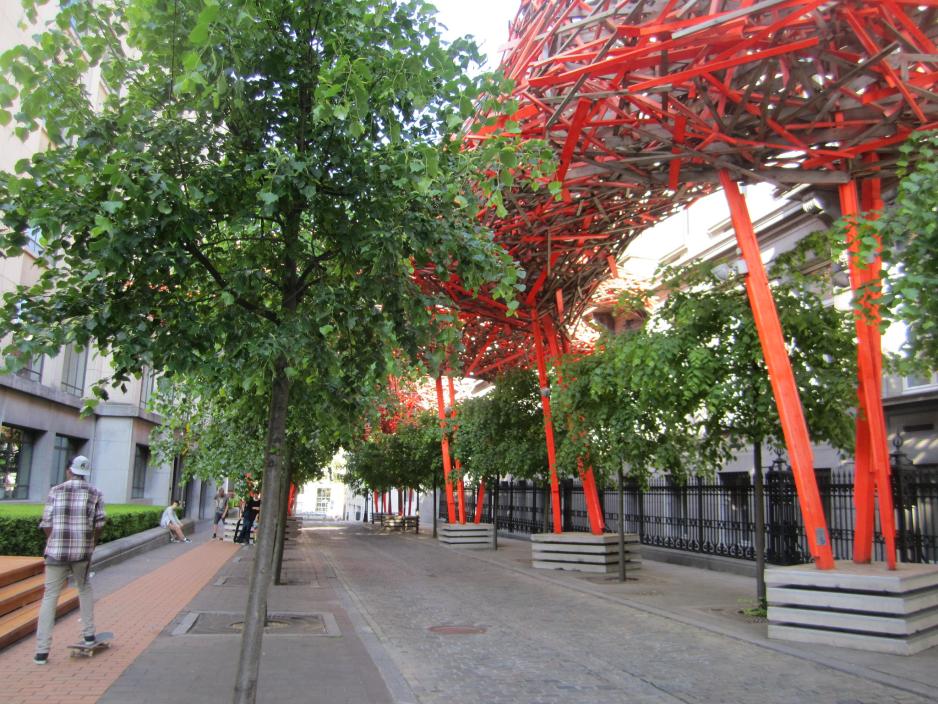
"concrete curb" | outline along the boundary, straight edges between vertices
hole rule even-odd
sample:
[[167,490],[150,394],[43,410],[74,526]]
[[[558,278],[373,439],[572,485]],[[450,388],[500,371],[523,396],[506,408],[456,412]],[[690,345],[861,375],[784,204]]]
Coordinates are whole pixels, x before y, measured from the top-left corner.
[[[168,529],[161,527],[156,527],[97,546],[92,558],[92,567],[99,569],[117,564],[135,556],[170,543]],[[184,533],[191,534],[195,530],[196,520],[189,518],[180,519]]]

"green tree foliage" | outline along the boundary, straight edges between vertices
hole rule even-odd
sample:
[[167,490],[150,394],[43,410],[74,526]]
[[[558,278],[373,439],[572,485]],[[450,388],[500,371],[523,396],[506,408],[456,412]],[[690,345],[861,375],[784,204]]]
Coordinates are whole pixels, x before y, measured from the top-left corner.
[[519,369],[502,372],[494,381],[494,388],[484,396],[468,399],[459,404],[453,443],[454,454],[460,458],[463,471],[467,476],[477,479],[508,474],[520,479],[544,480],[548,475],[548,467],[544,426],[537,376],[533,371]]
[[[564,365],[567,382],[556,394],[558,410],[577,428],[561,451],[568,458],[587,452],[609,473],[624,461],[633,477],[643,482],[652,471],[667,471],[680,480],[690,473],[710,473],[720,468],[736,451],[760,442],[783,445],[780,423],[742,278],[720,281],[707,273],[683,270],[666,282],[670,295],[641,332],[604,338],[595,354]],[[812,440],[846,450],[851,447],[855,399],[855,352],[850,315],[825,304],[813,283],[782,265],[776,268],[773,291]]]
[[433,485],[434,475],[442,476],[441,443],[441,431],[436,413],[430,411],[422,411],[413,417],[401,421],[393,433],[376,432],[354,444],[348,455],[345,482],[360,494],[376,490],[381,492],[396,488],[430,489]]
[[865,268],[882,242],[883,281],[861,290],[856,302],[859,314],[866,314],[870,302],[878,301],[884,326],[896,321],[906,324],[907,336],[897,363],[906,371],[930,372],[938,368],[938,268],[938,137],[938,131],[915,133],[900,149],[901,157],[897,164],[899,180],[896,199],[881,211],[858,218],[843,218],[832,231],[832,235],[841,248],[855,235],[858,239],[857,263]]

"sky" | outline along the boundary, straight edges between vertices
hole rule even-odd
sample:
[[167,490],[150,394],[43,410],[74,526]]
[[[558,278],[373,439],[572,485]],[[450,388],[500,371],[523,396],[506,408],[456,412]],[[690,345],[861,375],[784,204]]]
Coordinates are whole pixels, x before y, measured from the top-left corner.
[[485,68],[490,70],[497,67],[501,56],[500,50],[508,40],[508,23],[516,16],[520,0],[429,0],[438,8],[440,24],[447,26],[442,36],[450,41],[468,33],[474,37],[482,52],[489,57],[489,63]]

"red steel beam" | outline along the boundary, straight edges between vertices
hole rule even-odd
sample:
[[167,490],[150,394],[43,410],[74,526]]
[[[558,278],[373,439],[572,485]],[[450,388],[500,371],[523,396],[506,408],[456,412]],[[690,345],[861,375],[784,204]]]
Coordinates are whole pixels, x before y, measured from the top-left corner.
[[[854,313],[858,342],[857,348],[860,402],[860,414],[865,422],[858,425],[863,437],[858,436],[857,463],[855,474],[857,540],[855,544],[854,561],[867,562],[871,558],[873,515],[872,508],[874,487],[878,498],[881,529],[884,538],[887,566],[891,570],[896,569],[895,526],[885,421],[882,407],[881,384],[881,352],[879,348],[878,319],[878,306],[873,302],[864,302],[865,311]],[[864,270],[856,259],[860,246],[855,231],[849,230],[848,238],[851,289],[856,293],[872,282],[880,267],[880,257],[878,252],[871,267]],[[839,187],[842,213],[848,217],[857,217],[860,213],[856,183],[852,181]],[[861,450],[868,456],[861,457]],[[860,548],[860,537],[864,542]]]
[[563,528],[562,523],[559,488],[550,400],[550,388],[548,378],[542,336],[536,312],[532,310],[533,326],[533,334],[539,382],[541,390],[541,399],[547,449],[552,502],[553,532],[562,533]]
[[438,413],[440,421],[440,428],[444,430],[441,441],[441,447],[443,460],[444,474],[444,482],[446,495],[448,518],[448,523],[456,523],[456,513],[453,495],[452,472],[451,460],[449,450],[448,434],[445,432],[446,424],[445,403],[443,393],[442,377],[436,376],[436,388],[438,407]]
[[785,346],[785,341],[762,261],[759,247],[745,201],[740,194],[737,184],[726,170],[720,170],[720,181],[726,195],[737,240],[747,267],[746,286],[779,415],[797,489],[800,499],[810,553],[819,569],[833,569],[834,563],[826,522],[814,472],[812,451],[797,386]]
[[[455,468],[457,479],[456,484],[458,499],[457,507],[458,509],[458,519],[460,524],[466,524],[465,491],[465,486],[460,457],[457,455],[455,459]],[[456,401],[454,383],[451,375],[447,377],[450,403],[450,418],[455,431],[456,409]]]

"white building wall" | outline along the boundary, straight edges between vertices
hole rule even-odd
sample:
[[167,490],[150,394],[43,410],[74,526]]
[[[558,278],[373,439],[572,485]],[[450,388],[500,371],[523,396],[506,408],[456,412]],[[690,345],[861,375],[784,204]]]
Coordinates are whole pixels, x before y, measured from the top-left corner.
[[[79,442],[79,451],[92,458],[92,479],[104,492],[106,501],[116,503],[131,502],[131,488],[136,445],[149,446],[149,432],[160,420],[140,407],[142,385],[139,379],[132,379],[124,388],[109,389],[109,402],[99,404],[93,416],[81,417],[82,399],[62,390],[64,352],[43,359],[41,379],[34,381],[15,376],[0,377],[0,423],[29,430],[35,437],[30,474],[29,501],[44,501],[51,480],[56,435],[65,435]],[[35,133],[22,140],[16,137],[11,124],[0,128],[0,170],[13,171],[16,162],[48,147],[48,141],[42,133]],[[0,0],[0,53],[20,43],[29,43],[37,28],[23,26],[24,16],[19,0]],[[25,250],[18,257],[0,258],[0,294],[13,290],[17,285],[35,283],[42,271],[34,254]],[[171,491],[172,467],[155,465],[152,458],[147,474],[145,498],[133,500],[161,504],[167,503]],[[91,351],[88,356],[83,393],[88,396],[93,385],[113,372],[109,359]],[[86,81],[89,93],[99,104],[104,94],[97,70],[90,72]],[[54,17],[57,9],[55,2],[38,7],[39,25]]]

